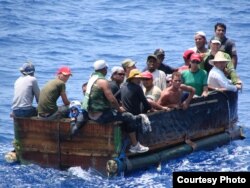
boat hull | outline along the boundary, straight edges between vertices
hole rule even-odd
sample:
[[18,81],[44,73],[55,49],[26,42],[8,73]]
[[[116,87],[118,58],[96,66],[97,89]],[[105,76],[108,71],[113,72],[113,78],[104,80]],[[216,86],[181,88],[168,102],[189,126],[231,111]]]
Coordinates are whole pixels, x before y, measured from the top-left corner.
[[237,108],[238,93],[229,92],[227,93],[213,93],[205,98],[196,98],[192,100],[190,107],[186,110],[161,111],[147,114],[151,122],[152,132],[143,133],[139,130],[138,137],[140,142],[150,148],[149,152],[141,154],[132,154],[128,152],[128,136],[121,130],[125,125],[120,122],[111,122],[107,124],[98,124],[92,121],[88,121],[79,131],[74,137],[70,138],[70,123],[69,119],[63,119],[51,121],[45,120],[41,120],[35,117],[29,118],[14,118],[15,142],[15,148],[18,159],[21,163],[34,163],[46,167],[50,167],[64,169],[74,166],[80,166],[85,169],[92,168],[96,169],[102,173],[106,174],[113,175],[123,172],[128,172],[167,160],[202,149],[214,147],[227,143],[231,140],[244,138],[241,129],[235,125],[238,119]]

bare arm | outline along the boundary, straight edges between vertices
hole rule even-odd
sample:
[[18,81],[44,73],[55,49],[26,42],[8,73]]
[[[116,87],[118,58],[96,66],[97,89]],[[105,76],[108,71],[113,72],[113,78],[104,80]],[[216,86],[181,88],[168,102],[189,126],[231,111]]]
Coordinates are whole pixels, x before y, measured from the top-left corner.
[[147,99],[152,108],[156,110],[170,110],[168,109],[170,108],[166,107],[160,105],[156,102],[150,99]]
[[107,80],[102,79],[98,79],[100,80],[96,80],[98,81],[96,82],[99,87],[103,90],[105,96],[110,103],[112,107],[114,107],[118,112],[122,112],[126,111],[122,108],[120,106],[118,102],[114,96],[112,92],[109,84]]
[[208,86],[206,85],[207,86],[203,86],[203,92],[201,96],[206,97],[208,96]]
[[182,109],[184,109],[184,110],[188,108],[189,104],[193,97],[195,93],[195,89],[193,87],[182,84],[180,87],[183,91],[185,91],[189,92],[189,94],[186,100],[183,101],[181,105],[182,105]]
[[65,105],[69,105],[70,103],[70,101],[69,101],[65,92],[61,92],[61,94],[60,95],[64,104]]

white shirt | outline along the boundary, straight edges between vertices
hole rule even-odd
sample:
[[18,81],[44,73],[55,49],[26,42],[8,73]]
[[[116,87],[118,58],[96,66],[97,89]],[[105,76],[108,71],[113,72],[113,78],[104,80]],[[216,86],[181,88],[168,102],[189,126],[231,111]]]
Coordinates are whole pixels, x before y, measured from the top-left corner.
[[153,84],[158,87],[162,90],[166,88],[166,75],[163,71],[156,69],[153,73],[152,71],[153,77]]
[[209,85],[215,88],[226,88],[226,90],[231,91],[237,91],[237,87],[234,85],[232,83],[225,75],[223,71],[222,71],[216,67],[214,66],[210,71],[208,77],[208,85]]
[[21,76],[16,80],[14,87],[14,96],[12,105],[12,109],[15,110],[21,108],[28,108],[32,107],[33,99],[35,96],[37,103],[39,99],[40,90],[38,86],[37,79],[33,76],[28,75],[24,76],[25,75]]

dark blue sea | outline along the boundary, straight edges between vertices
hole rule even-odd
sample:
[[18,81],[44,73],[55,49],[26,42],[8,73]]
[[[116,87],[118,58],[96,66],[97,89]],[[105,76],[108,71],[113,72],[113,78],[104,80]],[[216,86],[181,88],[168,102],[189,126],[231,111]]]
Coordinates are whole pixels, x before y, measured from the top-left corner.
[[[246,0],[233,1],[205,0],[135,0],[131,1],[119,0],[99,0],[93,1],[81,0],[0,0],[0,147],[0,187],[16,187],[20,188],[33,187],[43,188],[48,187],[111,187],[115,188],[122,187],[172,187],[172,172],[177,171],[214,171],[218,172],[229,171],[250,171],[250,127],[249,123],[250,95],[249,57],[250,43],[250,1]],[[40,88],[49,80],[54,78],[56,70],[63,64],[72,67],[73,75],[67,83],[67,93],[70,99],[82,100],[81,84],[87,81],[92,71],[92,63],[98,59],[105,59],[110,67],[121,64],[121,61],[128,57],[137,61],[137,68],[144,69],[147,55],[151,53],[157,48],[163,48],[166,52],[166,63],[174,67],[183,65],[182,53],[187,49],[194,46],[194,32],[201,30],[207,33],[208,40],[213,35],[215,22],[224,22],[227,26],[227,36],[235,40],[239,59],[237,71],[244,83],[243,90],[239,95],[239,126],[243,126],[246,139],[233,141],[229,144],[210,151],[201,151],[163,163],[161,171],[157,171],[154,167],[134,172],[128,176],[122,176],[112,179],[107,179],[92,169],[82,169],[78,166],[65,171],[61,171],[49,168],[42,168],[36,165],[23,165],[7,163],[4,158],[5,153],[13,149],[12,142],[14,136],[13,123],[10,117],[14,81],[20,76],[19,67],[28,59],[36,65],[36,75]]]

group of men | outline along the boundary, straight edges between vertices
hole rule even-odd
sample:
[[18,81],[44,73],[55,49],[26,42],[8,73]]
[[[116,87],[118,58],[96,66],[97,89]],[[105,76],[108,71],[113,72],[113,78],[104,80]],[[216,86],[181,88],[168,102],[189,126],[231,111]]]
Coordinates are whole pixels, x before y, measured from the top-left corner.
[[[187,109],[196,91],[194,87],[189,86],[182,83],[182,75],[181,71],[191,69],[193,63],[195,59],[194,54],[199,54],[200,62],[193,64],[200,64],[201,67],[207,67],[205,59],[209,57],[210,71],[208,79],[208,88],[221,91],[227,90],[231,90],[235,91],[241,88],[241,82],[237,77],[235,84],[231,84],[224,72],[225,68],[230,61],[234,65],[231,69],[235,70],[237,65],[237,55],[234,42],[226,38],[226,26],[220,22],[215,25],[215,35],[210,42],[216,41],[224,52],[218,51],[213,55],[214,59],[210,56],[212,51],[204,47],[206,43],[206,37],[204,32],[196,32],[195,37],[196,47],[185,52],[183,56],[186,65],[179,69],[173,68],[163,63],[165,57],[165,53],[163,49],[156,49],[154,54],[150,54],[147,58],[147,65],[142,74],[136,67],[136,62],[131,59],[125,59],[120,66],[113,67],[110,82],[106,77],[108,70],[108,66],[105,60],[96,60],[93,65],[94,71],[87,83],[83,85],[84,98],[79,109],[80,113],[85,113],[85,118],[81,119],[81,124],[87,118],[98,122],[104,124],[111,121],[123,121],[126,125],[124,128],[128,134],[131,142],[130,152],[135,153],[147,152],[149,148],[140,144],[137,138],[137,132],[141,127],[150,125],[147,117],[143,114],[156,110],[168,110],[172,108],[183,109]],[[72,74],[70,68],[65,66],[58,70],[56,78],[48,82],[40,91],[35,76],[34,78],[35,66],[31,63],[25,63],[20,69],[22,76],[18,78],[15,84],[13,104],[12,107],[14,116],[19,117],[24,117],[37,116],[42,119],[52,120],[64,117],[69,117],[69,108],[70,102],[67,97],[65,84]],[[65,105],[57,107],[57,101],[60,96]],[[32,105],[34,95],[38,104],[37,110]],[[225,52],[227,52],[231,58],[226,57]],[[73,133],[78,128],[74,127]],[[187,96],[183,95],[187,92]],[[74,117],[75,122],[77,117]]]

